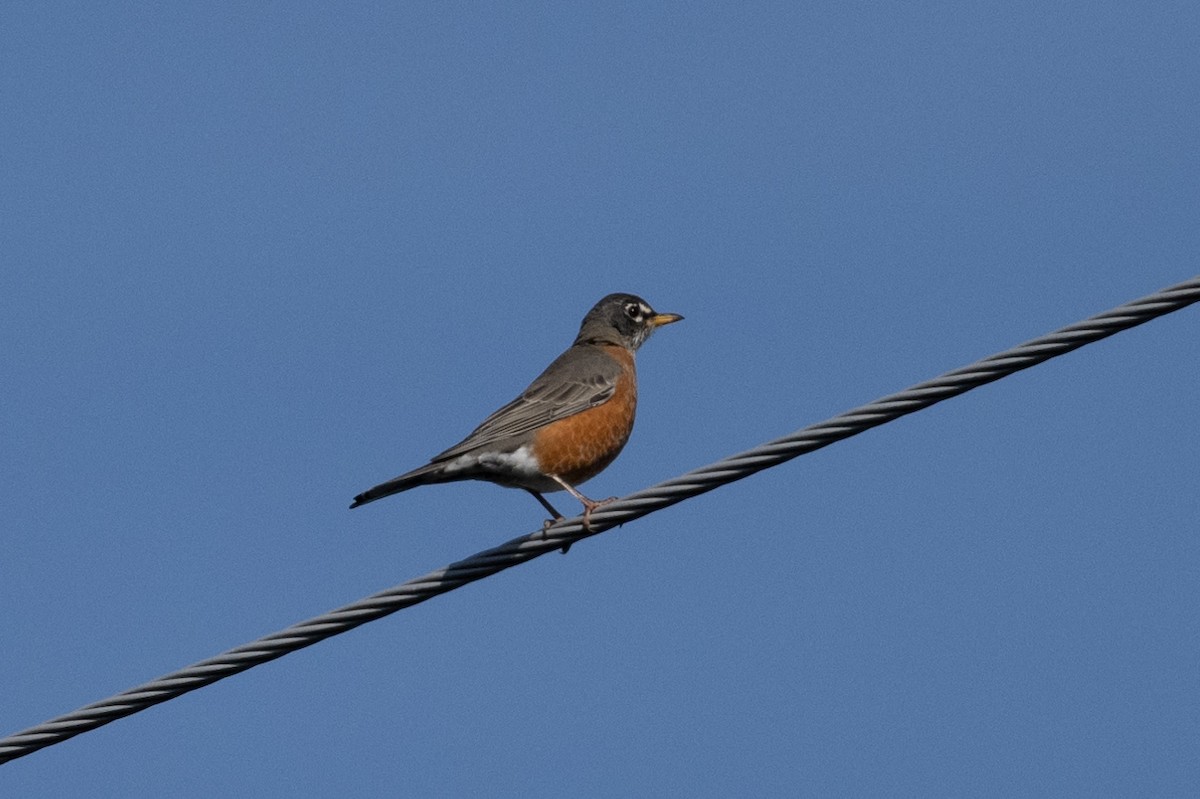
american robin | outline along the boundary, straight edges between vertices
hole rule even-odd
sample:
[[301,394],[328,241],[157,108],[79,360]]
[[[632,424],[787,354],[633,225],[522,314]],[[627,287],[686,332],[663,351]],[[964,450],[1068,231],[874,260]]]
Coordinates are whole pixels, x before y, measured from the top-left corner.
[[635,352],[656,328],[682,320],[682,315],[657,313],[642,298],[617,292],[604,297],[585,315],[576,341],[515,399],[489,416],[464,440],[434,457],[430,463],[378,485],[356,496],[351,508],[422,485],[465,480],[481,480],[528,491],[556,520],[563,517],[541,494],[564,489],[583,504],[585,528],[594,509],[608,500],[590,500],[575,487],[598,474],[616,458],[629,438],[634,423],[637,397]]

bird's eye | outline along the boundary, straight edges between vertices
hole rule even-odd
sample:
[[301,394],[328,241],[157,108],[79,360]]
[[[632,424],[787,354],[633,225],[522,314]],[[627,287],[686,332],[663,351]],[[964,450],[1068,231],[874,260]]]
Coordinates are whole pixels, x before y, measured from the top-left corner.
[[630,303],[625,308],[627,315],[632,319],[636,321],[642,319],[642,311],[640,306],[635,303]]

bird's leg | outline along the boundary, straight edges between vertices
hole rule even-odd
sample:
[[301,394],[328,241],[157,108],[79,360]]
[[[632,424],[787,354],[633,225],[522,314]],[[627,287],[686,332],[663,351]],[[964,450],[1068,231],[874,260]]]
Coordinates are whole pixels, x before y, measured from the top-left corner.
[[[526,491],[530,494],[551,514],[553,518],[544,520],[543,527],[543,538],[551,526],[558,521],[564,518],[539,492],[527,488]],[[570,548],[570,544],[565,544],[562,549],[562,554],[566,554]]]
[[543,527],[544,530],[549,528],[554,523],[564,518],[540,493],[531,489],[524,489],[530,494],[552,515],[552,519],[545,520]]
[[583,526],[585,531],[590,532],[590,515],[596,508],[614,501],[618,498],[614,496],[599,501],[590,499],[585,496],[567,482],[555,475],[552,474],[548,476],[560,485],[574,497],[581,502],[584,508],[583,521]]

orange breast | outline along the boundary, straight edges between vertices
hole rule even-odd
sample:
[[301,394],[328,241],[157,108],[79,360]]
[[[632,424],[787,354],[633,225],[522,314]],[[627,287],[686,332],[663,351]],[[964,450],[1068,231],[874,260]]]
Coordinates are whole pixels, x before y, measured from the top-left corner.
[[623,348],[614,346],[605,348],[623,367],[613,395],[601,405],[553,423],[537,431],[533,443],[533,450],[542,471],[556,475],[571,485],[583,483],[607,467],[619,454],[628,440],[635,420],[637,398],[636,379],[633,355]]

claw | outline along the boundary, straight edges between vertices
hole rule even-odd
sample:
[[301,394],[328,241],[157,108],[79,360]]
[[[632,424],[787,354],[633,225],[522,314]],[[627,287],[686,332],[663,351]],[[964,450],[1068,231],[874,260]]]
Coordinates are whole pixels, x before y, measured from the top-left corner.
[[[614,496],[598,501],[590,499],[578,492],[574,487],[555,475],[549,475],[573,496],[582,503],[584,510],[582,518],[584,531],[591,533],[590,518],[591,514],[595,509],[619,499]],[[554,515],[554,519],[546,520],[543,525],[543,537],[551,525],[563,518],[539,493],[530,489],[525,490],[536,498],[542,505]],[[561,552],[565,554],[570,550],[570,543],[563,545]]]
[[583,517],[583,527],[586,532],[591,532],[590,521],[591,513],[598,508],[609,503],[613,502],[619,498],[614,496],[599,501],[583,499],[584,510]]

